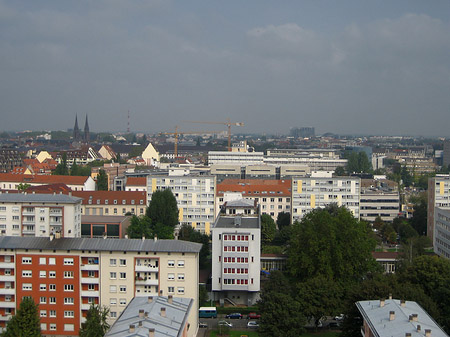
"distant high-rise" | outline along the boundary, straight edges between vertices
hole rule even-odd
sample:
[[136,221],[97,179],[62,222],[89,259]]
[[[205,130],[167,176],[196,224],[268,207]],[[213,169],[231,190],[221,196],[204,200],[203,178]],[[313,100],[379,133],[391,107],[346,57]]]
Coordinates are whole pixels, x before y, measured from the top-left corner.
[[88,117],[86,113],[86,117],[84,131],[84,141],[87,143],[89,143],[90,139],[89,127],[88,122]]
[[314,137],[315,135],[315,128],[313,127],[301,127],[299,128],[295,127],[290,129],[290,135],[294,137],[295,138],[307,138]]
[[446,140],[444,141],[443,154],[443,165],[444,167],[448,167],[450,164],[450,140]]
[[78,126],[77,115],[76,116],[75,123],[73,131],[73,140],[76,141],[80,140],[80,130]]

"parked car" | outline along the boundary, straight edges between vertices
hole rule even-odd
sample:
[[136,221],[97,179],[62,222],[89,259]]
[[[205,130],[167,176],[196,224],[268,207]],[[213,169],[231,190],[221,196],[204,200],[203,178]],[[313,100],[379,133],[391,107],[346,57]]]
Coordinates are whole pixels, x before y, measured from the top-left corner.
[[220,321],[218,323],[219,326],[226,326],[231,328],[232,326],[233,328],[233,324],[224,320]]
[[199,328],[208,328],[208,324],[203,322],[200,322],[199,324]]
[[226,315],[226,318],[229,319],[242,319],[242,317],[243,317],[241,313],[233,313]]
[[341,314],[336,316],[335,315],[334,320],[338,321],[342,321],[344,318],[344,314]]
[[247,327],[250,328],[255,328],[255,329],[259,328],[259,326],[258,322],[254,321],[250,321],[247,323]]
[[260,319],[261,315],[253,312],[252,312],[247,315],[247,319]]

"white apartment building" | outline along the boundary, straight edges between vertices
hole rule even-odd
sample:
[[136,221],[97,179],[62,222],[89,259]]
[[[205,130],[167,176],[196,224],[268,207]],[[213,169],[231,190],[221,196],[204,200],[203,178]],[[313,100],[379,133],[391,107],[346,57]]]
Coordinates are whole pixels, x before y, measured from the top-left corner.
[[150,203],[153,193],[157,190],[162,190],[170,188],[176,199],[178,204],[179,216],[180,225],[187,224],[203,233],[209,234],[211,225],[214,221],[215,217],[215,205],[216,183],[216,177],[208,175],[190,174],[188,170],[182,170],[183,174],[177,175],[176,170],[170,173],[147,176],[147,199]]
[[212,230],[212,289],[215,300],[219,300],[221,306],[226,302],[234,304],[254,305],[258,299],[260,288],[260,241],[261,229],[259,211],[255,201],[245,200],[228,201],[224,206],[224,214],[219,214]]
[[362,179],[361,182],[360,209],[360,217],[365,220],[373,222],[379,215],[384,222],[391,222],[399,215],[400,209],[400,195],[398,190],[398,186],[396,182],[385,179],[375,178],[377,179]]
[[48,335],[65,336],[77,336],[91,303],[107,307],[110,311],[109,323],[113,324],[134,297],[147,296],[170,295],[183,298],[193,299],[193,309],[188,318],[196,324],[191,328],[195,330],[198,322],[198,267],[201,244],[175,240],[103,239],[10,237],[0,237],[0,248],[3,252],[0,259],[0,331],[6,326],[6,322],[14,315],[23,296],[32,296],[39,307],[42,334]]
[[81,207],[82,199],[70,195],[56,194],[0,193],[0,228],[2,236],[26,236],[47,237],[52,233],[58,233],[64,237],[81,237]]
[[433,239],[434,247],[434,252],[440,256],[445,258],[450,259],[450,209],[446,209],[435,207],[434,212],[434,217],[435,221],[434,228],[434,235]]
[[264,153],[262,152],[240,152],[218,151],[208,151],[208,164],[211,165],[223,164],[232,165],[238,164],[241,165],[263,165]]
[[434,240],[435,240],[434,230],[435,222],[435,207],[446,209],[450,209],[450,174],[439,174],[434,177],[428,179],[428,195],[427,234],[428,237],[433,240],[433,245],[435,244]]
[[292,221],[300,220],[307,213],[316,208],[322,208],[334,202],[339,206],[344,206],[349,209],[356,218],[360,219],[360,178],[354,177],[335,177],[331,178],[315,177],[298,177],[292,179],[292,214],[291,212]]

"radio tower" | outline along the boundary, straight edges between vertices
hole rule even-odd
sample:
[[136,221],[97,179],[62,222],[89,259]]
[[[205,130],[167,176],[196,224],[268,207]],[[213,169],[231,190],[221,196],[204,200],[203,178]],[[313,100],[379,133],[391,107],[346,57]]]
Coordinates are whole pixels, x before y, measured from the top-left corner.
[[130,111],[128,110],[127,125],[127,133],[130,133]]

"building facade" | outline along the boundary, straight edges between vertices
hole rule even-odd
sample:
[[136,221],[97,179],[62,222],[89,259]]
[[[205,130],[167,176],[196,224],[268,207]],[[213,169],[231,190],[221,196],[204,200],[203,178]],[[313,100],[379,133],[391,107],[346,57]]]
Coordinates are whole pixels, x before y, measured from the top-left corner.
[[450,259],[450,209],[446,209],[435,207],[434,210],[434,228],[433,233],[434,252],[440,256],[445,258]]
[[435,237],[434,233],[435,219],[435,208],[450,208],[450,175],[446,174],[436,175],[435,177],[429,178],[428,183],[428,196],[427,219],[427,235],[433,242],[433,246],[435,243],[434,241]]
[[174,295],[178,297],[193,299],[194,312],[198,314],[198,254],[201,248],[201,244],[172,240],[140,240],[44,238],[0,237],[0,247],[3,253],[0,259],[0,328],[4,328],[7,322],[16,311],[23,296],[31,296],[39,306],[39,312],[41,319],[41,330],[44,335],[67,336],[77,336],[91,303],[107,306],[110,311],[109,323],[113,324],[131,300],[136,296]]
[[356,218],[360,219],[360,178],[354,177],[335,177],[331,178],[315,177],[302,178],[297,177],[292,179],[292,214],[291,212],[292,222],[299,220],[307,213],[316,208],[323,208],[330,204],[335,203],[339,206],[344,206],[349,209]]
[[222,306],[226,302],[234,304],[254,305],[258,299],[260,288],[260,252],[261,228],[259,211],[256,202],[243,199],[226,203],[223,208],[223,212],[217,218],[212,231],[212,289],[215,301],[217,299]]
[[55,195],[51,194],[2,193],[0,193],[0,227],[2,236],[26,236],[47,237],[53,234],[59,233],[62,237],[81,237],[81,203],[82,199],[68,195],[60,194]]

